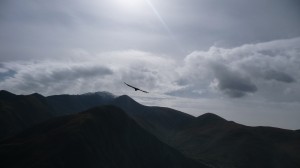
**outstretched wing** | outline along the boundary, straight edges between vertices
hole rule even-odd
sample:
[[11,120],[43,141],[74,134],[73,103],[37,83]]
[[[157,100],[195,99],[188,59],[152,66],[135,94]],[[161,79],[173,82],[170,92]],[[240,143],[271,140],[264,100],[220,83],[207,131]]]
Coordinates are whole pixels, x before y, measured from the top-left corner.
[[137,89],[145,93],[149,93],[149,92],[139,89]]
[[125,82],[124,82],[126,85],[134,89],[136,90],[134,91],[138,91],[138,90],[143,92],[146,93],[150,93],[146,91],[145,91],[133,86],[128,84]]
[[141,90],[137,88],[128,84],[125,82],[124,82],[126,85],[130,87],[135,89],[136,90]]

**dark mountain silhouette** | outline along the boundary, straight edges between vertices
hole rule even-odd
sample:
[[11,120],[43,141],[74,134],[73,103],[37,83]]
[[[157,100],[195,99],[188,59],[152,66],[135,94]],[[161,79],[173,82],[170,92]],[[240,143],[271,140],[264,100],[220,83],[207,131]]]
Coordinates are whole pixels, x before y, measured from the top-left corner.
[[295,168],[300,166],[300,135],[296,131],[267,127],[250,127],[238,124],[231,121],[227,121],[213,114],[204,114],[182,129],[172,138],[177,140],[172,142],[172,145],[181,151],[187,156],[194,159],[208,163],[217,167],[237,167],[250,168],[254,167],[259,168],[263,168],[267,167],[274,168],[286,167]]
[[184,126],[187,127],[193,127],[210,126],[216,126],[224,124],[226,121],[227,123],[227,121],[219,116],[215,115],[217,114],[210,113],[206,113],[198,117],[192,122],[191,122],[187,125]]
[[77,114],[55,118],[26,130],[18,135],[4,141],[0,142],[0,167],[5,168],[15,168],[19,167],[26,168],[53,168],[51,167],[60,168],[70,167],[75,168],[79,167],[92,168],[98,167],[115,168],[164,168],[168,167],[179,168],[205,168],[207,167],[185,157],[177,151],[161,142],[155,137],[142,128],[122,110],[113,106],[102,106]]
[[156,136],[161,140],[179,150],[187,156],[201,162],[205,162],[216,167],[274,167],[299,167],[300,153],[300,135],[294,131],[268,127],[249,127],[226,120],[212,113],[207,113],[198,117],[194,117],[178,111],[171,109],[159,107],[150,107],[139,104],[128,96],[120,96],[111,103],[124,110],[142,126]]
[[164,141],[169,140],[174,133],[180,128],[192,121],[195,117],[179,111],[168,108],[162,107],[151,107],[142,105],[138,103],[127,95],[122,96],[118,97],[110,103],[119,107],[124,110],[127,114],[137,121],[140,125]]
[[83,111],[96,106],[108,104],[116,97],[110,93],[106,92],[98,92],[94,93],[90,93],[79,95],[59,95],[49,96],[46,98],[50,106],[51,105],[55,111],[55,115],[62,115],[71,114]]
[[226,120],[212,113],[207,113],[197,117],[192,116],[173,109],[162,107],[152,107],[141,105],[127,95],[116,97],[109,94],[100,92],[94,94],[76,95],[61,95],[45,97],[37,94],[22,96],[15,95],[8,92],[2,91],[0,94],[0,116],[1,134],[8,135],[12,132],[16,133],[21,131],[24,125],[28,127],[45,120],[54,116],[71,114],[94,107],[99,105],[110,104],[121,108],[124,112],[144,129],[166,144],[178,150],[186,156],[202,163],[204,162],[215,167],[255,167],[259,168],[266,167],[285,167],[296,168],[300,167],[300,134],[299,129],[295,131],[269,127],[250,127]]
[[53,117],[52,108],[47,102],[46,98],[38,94],[24,95],[15,95],[6,91],[0,91],[0,139],[1,139],[7,136],[15,134],[38,123],[39,123]]
[[108,104],[114,99],[113,95],[107,92],[103,92],[89,93],[81,95],[57,95],[53,96],[45,97],[37,93],[29,95],[16,95],[6,91],[0,91],[0,139],[17,133],[36,124],[44,121],[53,117],[58,116],[69,114],[77,113],[88,109],[94,107],[101,105]]

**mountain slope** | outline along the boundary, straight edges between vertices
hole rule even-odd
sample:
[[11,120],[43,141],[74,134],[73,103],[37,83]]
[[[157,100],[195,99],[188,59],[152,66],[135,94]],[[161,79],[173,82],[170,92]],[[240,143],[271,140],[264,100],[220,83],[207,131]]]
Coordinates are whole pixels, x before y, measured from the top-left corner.
[[101,105],[107,105],[111,104],[119,107],[122,109],[133,118],[142,126],[163,140],[173,134],[178,128],[183,126],[190,122],[194,117],[189,115],[169,108],[144,106],[138,103],[128,96],[124,96],[116,97],[109,93],[105,92],[99,92],[80,95],[59,95],[44,97],[41,95],[36,94],[24,96],[22,95],[16,95],[3,91],[0,94],[0,125],[2,125],[0,133],[0,138],[14,134],[37,123],[41,122],[52,117],[76,113]]
[[108,104],[116,97],[110,93],[106,92],[96,92],[94,93],[88,93],[80,95],[58,95],[50,96],[46,97],[47,100],[50,106],[52,106],[55,111],[55,115],[62,115],[71,114],[83,111],[96,106]]
[[1,139],[7,136],[15,134],[24,129],[28,128],[49,118],[53,117],[53,111],[52,107],[48,104],[46,98],[38,94],[33,94],[24,96],[22,95],[15,95],[6,91],[0,91],[0,139]]
[[182,152],[186,156],[196,160],[201,163],[205,162],[216,167],[238,167],[242,168],[246,167],[292,167],[300,167],[300,134],[299,130],[294,131],[267,127],[250,127],[238,124],[224,119],[212,113],[208,113],[198,117],[194,117],[184,113],[169,108],[161,107],[152,107],[141,105],[128,96],[113,97],[108,94],[99,93],[83,95],[61,95],[46,97],[36,94],[25,96],[12,94],[1,90],[0,95],[0,136],[14,134],[20,131],[55,115],[63,115],[71,113],[77,113],[88,108],[103,104],[111,104],[117,106],[127,113],[126,114],[143,128],[163,142]]
[[53,117],[58,116],[76,113],[101,105],[108,104],[114,99],[113,95],[107,92],[101,92],[91,93],[80,95],[58,95],[45,97],[41,95],[37,94],[25,95],[16,95],[6,91],[2,90],[0,93],[0,139],[10,136],[19,132],[36,124],[44,121]]
[[262,127],[249,127],[225,120],[213,114],[204,114],[198,118],[181,130],[172,138],[177,140],[172,142],[172,146],[173,146],[183,152],[188,157],[201,161],[206,160],[204,161],[216,167],[232,167],[249,168],[254,167],[261,168],[270,167],[274,168],[287,167],[293,168],[300,167],[300,135],[295,131],[279,129],[280,128]]
[[54,118],[42,124],[36,126],[0,143],[0,167],[9,168],[24,167],[22,168],[32,167],[30,168],[41,167],[47,168],[54,167],[58,168],[67,167],[81,167],[92,168],[96,167],[119,168],[135,168],[172,167],[176,168],[183,167],[200,168],[205,166],[186,158],[181,154],[158,140],[138,125],[119,108],[111,106],[103,106],[73,115]]
[[177,130],[191,122],[195,117],[179,111],[168,108],[162,107],[151,107],[142,105],[138,103],[128,96],[126,94],[115,99],[110,103],[121,108],[130,116],[135,120],[143,127],[155,135],[160,139],[164,141],[168,141]]

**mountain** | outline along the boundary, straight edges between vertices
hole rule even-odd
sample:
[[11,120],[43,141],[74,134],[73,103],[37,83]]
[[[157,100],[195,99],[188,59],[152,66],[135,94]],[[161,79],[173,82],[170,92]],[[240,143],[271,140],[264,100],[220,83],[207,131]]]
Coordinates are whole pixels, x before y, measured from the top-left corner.
[[147,130],[155,135],[160,139],[164,141],[169,141],[173,134],[180,128],[186,125],[192,121],[195,117],[179,111],[173,109],[162,107],[151,107],[142,105],[138,103],[127,95],[123,95],[115,99],[110,103],[121,108],[130,116],[134,119],[143,127]]
[[68,114],[76,114],[81,111],[100,105],[113,105],[120,108],[144,130],[157,138],[162,142],[174,148],[179,151],[187,157],[202,163],[206,163],[215,167],[242,168],[255,167],[259,168],[266,167],[281,167],[296,168],[300,167],[300,134],[299,130],[287,130],[269,127],[250,127],[239,124],[232,121],[228,121],[212,113],[207,113],[197,117],[192,116],[179,111],[164,107],[152,107],[141,105],[130,97],[125,95],[117,97],[105,92],[92,93],[81,95],[59,95],[46,97],[36,94],[24,96],[20,95],[15,95],[8,92],[0,91],[0,123],[1,135],[13,135],[23,130],[23,129],[44,121],[55,116],[64,116]]
[[7,136],[15,134],[38,123],[40,123],[52,117],[53,117],[52,108],[47,102],[46,98],[41,95],[37,94],[25,95],[16,95],[2,90],[0,93],[0,139],[1,139]]
[[57,95],[45,97],[37,93],[29,95],[16,95],[6,91],[2,90],[0,93],[0,139],[16,134],[25,129],[42,122],[53,117],[58,116],[76,113],[101,105],[108,104],[116,97],[108,92],[103,92],[89,93],[81,95]]
[[[3,125],[2,130],[0,133],[0,139],[7,136],[20,132],[22,130],[52,117],[76,113],[101,105],[107,105],[111,104],[119,107],[122,109],[133,118],[142,126],[149,131],[153,133],[160,138],[165,139],[167,135],[171,136],[177,128],[184,126],[191,121],[194,117],[190,115],[169,108],[159,107],[150,107],[141,105],[128,96],[125,95],[117,97],[107,92],[100,92],[77,95],[57,95],[45,97],[39,94],[25,95],[27,96],[19,95],[15,95],[5,91],[0,92],[0,125]],[[8,105],[11,108],[7,108]]]
[[179,150],[187,156],[196,160],[203,161],[216,167],[233,167],[250,168],[254,167],[259,168],[266,168],[264,167],[277,168],[284,167],[295,168],[300,167],[300,134],[295,131],[268,127],[250,127],[238,124],[231,121],[227,121],[219,116],[212,114],[205,114],[198,117],[191,123],[176,133],[176,135],[172,138],[177,140],[172,142],[172,146]]
[[98,167],[115,168],[151,168],[155,167],[160,168],[170,167],[175,168],[204,168],[208,167],[185,157],[180,153],[172,148],[161,142],[155,137],[141,127],[122,110],[113,106],[101,106],[79,113],[71,115],[53,118],[43,123],[26,130],[15,136],[0,142],[0,167],[7,168],[37,168],[41,167],[48,168],[61,168],[70,167],[75,168],[79,167],[94,168]]
[[299,132],[295,131],[268,127],[249,127],[226,120],[212,113],[207,113],[198,117],[194,117],[189,115],[172,109],[160,107],[150,107],[141,105],[128,96],[119,96],[112,103],[125,111],[143,127],[164,142],[184,153],[188,157],[192,158],[200,162],[204,162],[215,167],[250,167],[289,167],[293,168],[300,167],[300,141]]
[[116,97],[112,94],[107,92],[96,92],[94,93],[88,93],[80,95],[58,95],[50,96],[46,97],[47,101],[48,101],[49,105],[53,107],[55,115],[62,115],[71,114],[83,111],[96,106],[108,104]]

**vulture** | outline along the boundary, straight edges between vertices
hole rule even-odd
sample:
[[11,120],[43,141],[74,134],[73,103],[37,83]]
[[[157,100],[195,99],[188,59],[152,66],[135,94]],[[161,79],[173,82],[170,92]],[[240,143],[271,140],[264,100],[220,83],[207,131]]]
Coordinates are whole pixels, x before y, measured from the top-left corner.
[[128,84],[125,82],[124,82],[126,85],[132,88],[136,91],[140,91],[146,93],[150,93],[146,91],[145,91],[133,86]]

